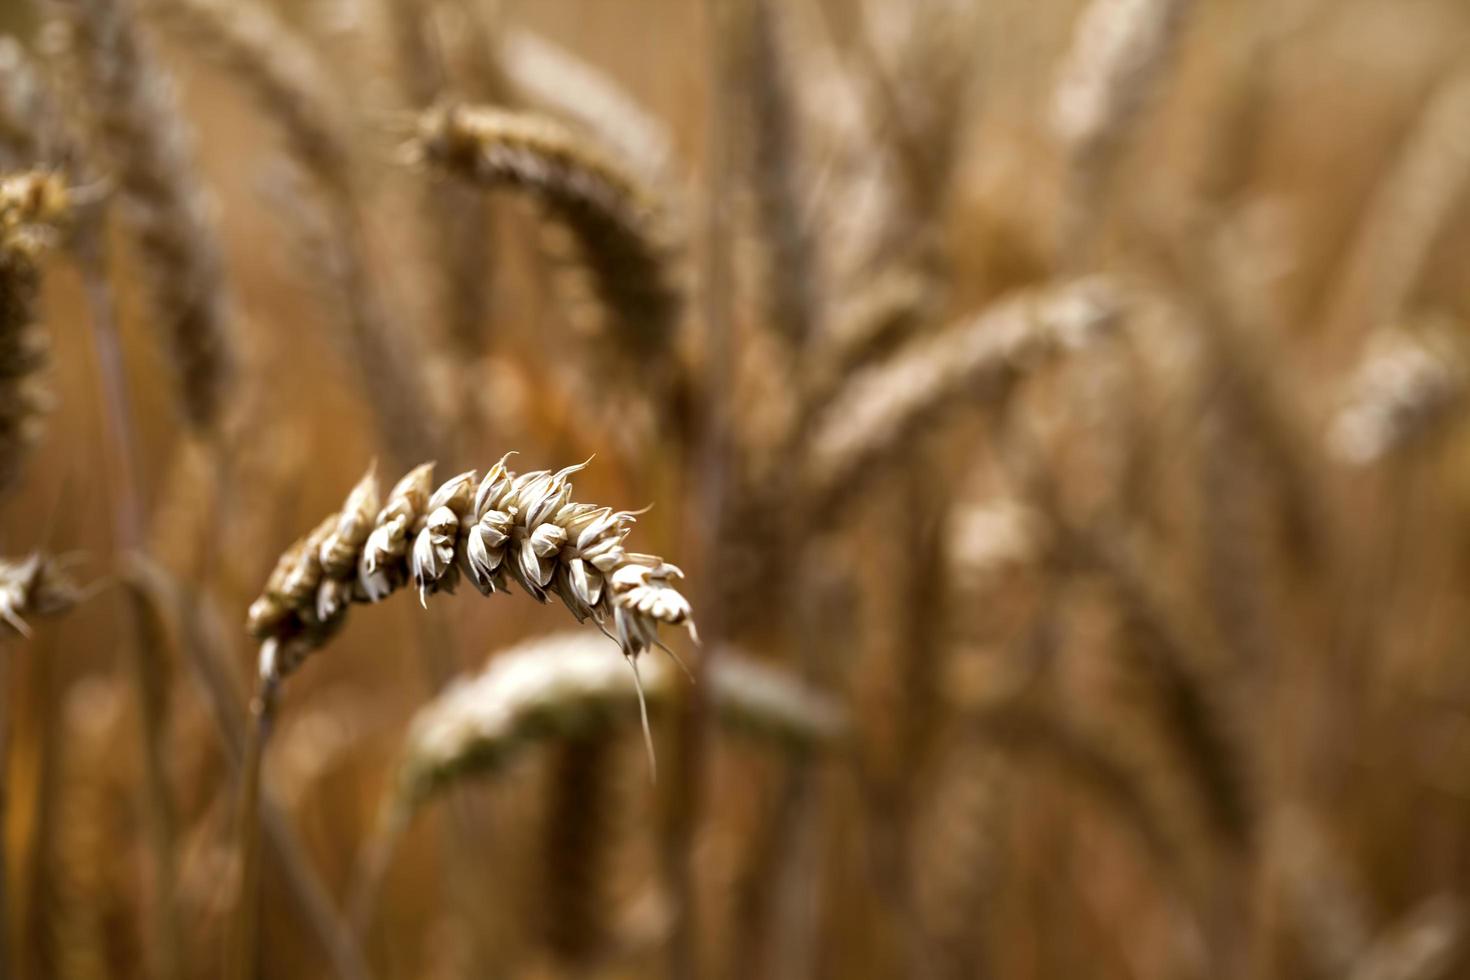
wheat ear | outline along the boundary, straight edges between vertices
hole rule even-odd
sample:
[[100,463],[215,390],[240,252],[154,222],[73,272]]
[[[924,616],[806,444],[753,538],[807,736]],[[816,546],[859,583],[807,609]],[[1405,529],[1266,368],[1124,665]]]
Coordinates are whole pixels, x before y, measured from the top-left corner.
[[329,517],[285,552],[249,615],[249,630],[261,644],[261,676],[280,680],[339,627],[351,602],[378,602],[412,581],[423,604],[431,594],[453,591],[462,574],[484,595],[508,590],[513,582],[539,601],[558,596],[579,621],[593,620],[631,658],[660,643],[658,625],[683,625],[694,635],[692,610],[673,584],[683,572],[660,558],[627,551],[622,545],[636,519],[634,513],[572,501],[571,475],[586,465],[517,474],[506,467],[506,455],[480,478],[473,470],[432,489],[432,463],[415,468],[394,487],[379,510],[376,477],[371,471],[351,492],[341,512]]
[[854,499],[883,461],[901,454],[915,432],[955,405],[967,401],[993,401],[1003,398],[1013,383],[1044,362],[1066,351],[1083,348],[1114,325],[1122,308],[1119,294],[1104,280],[1082,280],[1028,292],[1001,301],[972,318],[937,335],[915,341],[887,361],[852,376],[814,423],[806,464],[806,480],[814,513],[831,517],[845,502]]
[[612,319],[616,348],[644,370],[671,360],[682,302],[668,221],[651,191],[585,138],[544,116],[449,104],[424,113],[412,151],[416,157],[451,176],[485,188],[509,187],[532,194],[550,218],[566,227],[578,242],[581,260],[590,271],[597,296]]
[[182,415],[192,428],[207,433],[217,428],[232,372],[231,303],[224,262],[190,156],[189,133],[175,103],[172,81],[157,62],[136,18],[131,0],[53,0],[64,30],[58,33],[92,115],[97,138],[121,200],[127,229],[138,246],[152,320],[173,363]]
[[271,120],[279,126],[295,159],[316,184],[329,233],[321,239],[329,254],[324,260],[341,300],[346,346],[385,443],[400,461],[412,460],[437,443],[438,428],[416,359],[399,350],[405,334],[392,323],[370,264],[349,137],[342,122],[345,112],[327,74],[309,47],[265,5],[249,0],[152,0],[159,17],[184,35],[196,40],[248,88]]
[[[359,930],[366,927],[376,886],[398,838],[421,807],[461,780],[494,775],[515,760],[531,745],[550,740],[603,736],[637,717],[645,704],[657,710],[672,706],[681,674],[666,658],[643,663],[639,678],[607,655],[600,642],[580,632],[534,638],[493,656],[484,671],[457,681],[417,713],[409,727],[390,794],[384,801],[377,832],[360,863],[352,917]],[[791,752],[811,752],[840,745],[849,725],[839,706],[782,671],[731,650],[722,650],[706,676],[712,704],[723,728],[747,734]]]
[[40,277],[38,256],[70,209],[69,193],[58,177],[40,171],[0,178],[0,489],[12,488],[19,478],[22,460],[30,446],[38,439],[43,418],[51,397],[40,376],[48,360],[50,344],[46,333],[34,320]]

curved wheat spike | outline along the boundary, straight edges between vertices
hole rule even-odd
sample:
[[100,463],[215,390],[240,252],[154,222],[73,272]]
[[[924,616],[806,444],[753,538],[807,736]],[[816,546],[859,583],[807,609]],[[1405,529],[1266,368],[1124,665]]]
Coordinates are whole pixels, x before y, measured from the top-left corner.
[[661,183],[669,179],[675,162],[672,136],[666,123],[619,85],[613,78],[550,40],[526,29],[507,30],[498,50],[509,83],[521,98],[540,110],[562,118],[579,127],[626,159],[644,179]]
[[542,603],[558,596],[579,621],[592,620],[610,634],[627,657],[635,657],[658,644],[657,625],[683,625],[694,635],[691,606],[673,585],[683,572],[659,558],[627,551],[623,544],[636,518],[629,512],[573,502],[570,475],[583,467],[515,474],[500,460],[482,478],[471,470],[433,489],[431,463],[419,466],[398,482],[375,515],[375,481],[370,473],[350,495],[341,513],[331,515],[284,553],[249,615],[249,630],[261,644],[261,677],[277,683],[341,626],[351,602],[377,602],[412,582],[422,602],[437,592],[452,592],[463,574],[484,596],[508,590],[514,582]]
[[70,194],[58,177],[41,171],[0,177],[0,490],[12,488],[19,479],[23,458],[38,439],[52,396],[41,375],[49,360],[50,339],[34,318],[40,279],[38,257],[70,212]]
[[814,424],[807,450],[805,479],[813,512],[827,519],[856,496],[885,461],[902,454],[917,432],[956,404],[968,401],[994,402],[1003,398],[1013,383],[1056,355],[1084,347],[1113,327],[1122,308],[1121,298],[1107,281],[1092,279],[1043,288],[1001,300],[972,318],[937,335],[916,340],[887,361],[851,376]]
[[[676,671],[666,659],[643,662],[641,680],[606,654],[601,642],[581,632],[533,638],[494,655],[481,673],[460,679],[417,713],[409,728],[394,782],[381,811],[377,837],[366,847],[353,904],[353,920],[359,929],[366,927],[377,879],[385,869],[396,839],[419,809],[459,780],[492,775],[511,763],[532,744],[550,740],[603,737],[637,718],[642,700],[657,710],[668,706],[676,692]],[[773,742],[792,752],[808,752],[832,745],[845,736],[848,722],[835,704],[796,681],[786,672],[725,649],[716,660],[706,678],[721,726]]]
[[1097,231],[1095,227],[1106,189],[1123,149],[1174,52],[1196,0],[1092,0],[1077,20],[1071,47],[1066,56],[1052,97],[1051,124],[1065,151],[1067,172],[1061,242],[1076,264],[1084,260]]
[[152,320],[172,361],[182,415],[193,429],[207,433],[218,430],[233,371],[233,311],[223,258],[189,151],[190,134],[175,102],[172,81],[156,61],[150,43],[138,24],[131,0],[54,0],[50,7],[58,13],[53,34],[77,79],[78,99],[90,112],[93,129],[119,197],[126,226],[138,246]]
[[551,119],[531,113],[516,113],[487,108],[449,105],[424,113],[412,149],[415,157],[450,176],[487,189],[501,187],[523,190],[537,200],[548,217],[572,233],[600,304],[611,320],[608,341],[629,369],[636,365],[641,377],[669,373],[676,353],[676,331],[683,303],[669,221],[652,192],[590,142]]
[[1432,437],[1463,410],[1470,381],[1470,364],[1456,330],[1436,325],[1413,334],[1405,330],[1381,332],[1371,337],[1364,357],[1351,380],[1344,406],[1336,414],[1327,433],[1328,448],[1338,460],[1354,466],[1366,466],[1388,458]]
[[150,10],[242,81],[285,137],[292,154],[316,185],[329,233],[321,239],[330,253],[325,260],[342,302],[342,320],[347,334],[344,344],[356,366],[358,378],[384,440],[397,459],[407,461],[433,449],[439,437],[439,424],[415,358],[401,350],[407,334],[393,323],[371,270],[357,177],[342,101],[313,51],[264,4],[249,0],[149,0]]

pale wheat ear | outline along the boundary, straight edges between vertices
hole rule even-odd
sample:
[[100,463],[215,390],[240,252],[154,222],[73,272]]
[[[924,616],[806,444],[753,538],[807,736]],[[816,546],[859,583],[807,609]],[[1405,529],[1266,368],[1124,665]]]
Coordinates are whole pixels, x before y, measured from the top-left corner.
[[650,769],[650,782],[657,785],[657,759],[650,726],[646,697],[636,656],[627,657],[631,669],[637,694],[640,716],[641,728]]

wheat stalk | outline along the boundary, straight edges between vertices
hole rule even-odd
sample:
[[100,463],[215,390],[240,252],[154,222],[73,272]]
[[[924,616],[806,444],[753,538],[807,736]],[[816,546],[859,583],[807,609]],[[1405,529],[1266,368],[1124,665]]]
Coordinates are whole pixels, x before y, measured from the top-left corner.
[[346,346],[356,366],[358,378],[385,441],[398,460],[411,460],[436,444],[439,429],[416,360],[403,352],[404,331],[396,329],[382,300],[370,262],[349,135],[342,121],[345,113],[333,84],[309,47],[265,5],[247,0],[151,0],[159,16],[216,58],[247,87],[285,136],[294,157],[311,177],[318,191],[329,232],[320,239],[328,254],[324,260],[342,301],[342,320],[347,329]]
[[232,306],[223,257],[216,239],[204,195],[192,165],[187,128],[176,107],[172,81],[155,60],[151,45],[137,22],[131,0],[53,0],[61,16],[56,35],[75,72],[99,142],[119,194],[128,231],[137,244],[153,322],[172,361],[182,414],[191,428],[208,433],[218,426],[232,372]]
[[675,333],[682,302],[668,220],[651,191],[596,146],[555,121],[540,115],[450,104],[423,114],[411,155],[454,177],[485,188],[512,187],[534,196],[551,219],[567,228],[580,245],[580,258],[590,272],[598,298],[612,320],[614,335],[608,338],[627,361],[644,371],[666,369],[674,353]]

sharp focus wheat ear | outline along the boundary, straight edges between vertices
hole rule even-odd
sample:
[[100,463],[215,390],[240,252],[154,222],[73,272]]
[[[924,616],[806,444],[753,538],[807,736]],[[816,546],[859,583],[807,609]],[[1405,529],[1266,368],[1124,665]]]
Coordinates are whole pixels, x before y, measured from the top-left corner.
[[1003,398],[1012,382],[1033,370],[1037,364],[1066,351],[1084,347],[1113,326],[1121,310],[1120,296],[1103,280],[1084,280],[1030,292],[999,302],[968,321],[910,345],[888,361],[852,376],[816,420],[808,450],[806,478],[816,514],[831,514],[843,501],[855,498],[866,480],[884,459],[901,453],[916,431],[947,408],[967,399],[981,401]]
[[1372,338],[1365,357],[1352,380],[1347,402],[1336,416],[1328,432],[1328,447],[1336,458],[1358,467],[1378,462],[1432,435],[1463,408],[1470,379],[1470,369],[1460,340],[1448,329],[1432,329],[1413,334],[1403,331],[1381,333]]
[[359,380],[386,443],[401,461],[413,458],[435,444],[438,429],[416,360],[401,351],[405,331],[395,330],[371,270],[349,137],[341,121],[345,114],[328,76],[308,46],[264,5],[247,0],[150,0],[161,18],[199,43],[248,86],[269,117],[279,125],[297,161],[316,183],[329,232],[322,244],[330,253],[325,262],[340,293],[346,338],[343,343],[355,363]]
[[609,338],[640,371],[671,360],[681,302],[667,220],[651,192],[591,144],[551,119],[533,114],[463,106],[445,106],[423,115],[413,152],[425,162],[457,178],[488,188],[505,187],[523,190],[537,199],[549,217],[568,228],[580,245],[580,257],[590,271],[599,300],[611,316],[616,334]]
[[629,552],[622,545],[636,519],[632,513],[573,501],[570,475],[583,467],[515,474],[501,459],[482,478],[475,472],[462,473],[434,490],[431,483],[432,463],[417,467],[399,482],[370,523],[376,493],[371,473],[352,491],[342,512],[330,516],[283,554],[261,597],[250,607],[249,628],[262,645],[261,674],[279,679],[328,638],[344,621],[347,602],[377,602],[412,581],[422,602],[437,592],[452,592],[462,575],[484,595],[508,590],[514,582],[540,602],[558,596],[579,621],[593,620],[631,658],[660,643],[657,625],[683,625],[694,635],[691,606],[673,585],[683,572],[658,557]]
[[188,132],[175,104],[171,80],[158,65],[135,17],[131,0],[55,0],[64,52],[76,71],[82,98],[92,114],[96,135],[116,183],[128,229],[138,246],[153,319],[174,364],[182,412],[189,425],[200,430],[216,429],[232,371],[231,305],[223,260],[190,158]]
[[0,178],[0,489],[10,488],[18,481],[22,457],[37,439],[51,396],[39,377],[48,360],[50,342],[45,332],[34,320],[40,274],[37,264],[38,255],[70,208],[68,192],[57,177],[43,173],[29,173]]

